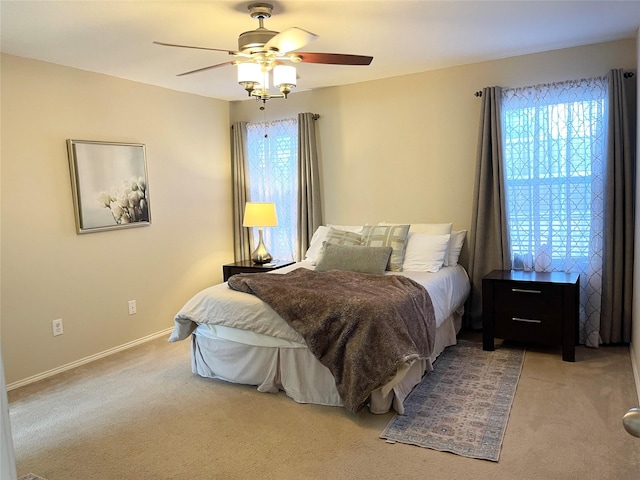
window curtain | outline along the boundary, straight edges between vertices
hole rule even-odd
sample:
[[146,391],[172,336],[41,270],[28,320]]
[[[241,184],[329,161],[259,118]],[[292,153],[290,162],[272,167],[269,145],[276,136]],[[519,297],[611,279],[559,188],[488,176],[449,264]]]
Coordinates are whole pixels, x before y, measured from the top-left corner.
[[247,138],[247,122],[237,122],[232,125],[232,188],[233,220],[234,246],[234,257],[235,261],[241,261],[250,259],[252,249],[248,229],[242,226],[245,203],[250,200],[249,196],[248,175]]
[[322,223],[322,215],[321,194],[318,159],[316,140],[315,122],[320,116],[310,113],[299,113],[298,118],[298,196],[297,200],[298,206],[297,230],[298,240],[297,257],[299,261],[303,259],[314,232]]
[[488,87],[483,89],[476,164],[472,218],[470,230],[469,271],[472,286],[467,308],[466,326],[475,329],[482,328],[482,278],[493,269],[511,269],[508,231],[505,210],[505,189],[503,172],[501,122],[500,107],[501,87]]
[[633,242],[635,217],[634,209],[635,187],[635,137],[635,81],[625,79],[623,70],[617,69],[609,72],[608,81],[608,126],[607,151],[604,254],[602,277],[602,294],[600,328],[600,335],[602,343],[629,343],[631,339],[631,324],[633,264],[634,246]]
[[[278,226],[264,229],[264,242],[269,253],[278,261],[293,261],[297,252],[297,194],[298,165],[297,161],[298,137],[298,124],[297,117],[258,123],[249,123],[247,127],[248,177],[249,177],[251,202],[274,202],[276,207]],[[257,237],[258,229],[253,228],[254,244],[258,242]]]
[[514,268],[526,270],[575,272],[580,274],[580,343],[597,347],[599,343],[603,261],[604,210],[605,196],[607,78],[603,77],[502,90],[502,106],[505,168],[507,193],[506,203]]

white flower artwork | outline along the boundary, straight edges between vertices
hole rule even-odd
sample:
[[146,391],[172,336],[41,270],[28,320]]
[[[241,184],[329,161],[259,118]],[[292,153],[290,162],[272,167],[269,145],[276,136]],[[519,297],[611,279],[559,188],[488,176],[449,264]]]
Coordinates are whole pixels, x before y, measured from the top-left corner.
[[125,227],[143,226],[151,224],[145,149],[144,145],[72,140],[67,140],[76,215],[76,224],[78,233],[87,233]]
[[102,191],[97,197],[98,203],[104,208],[109,209],[117,225],[127,224],[135,222],[144,222],[149,220],[148,200],[146,192],[146,181],[141,177],[133,177],[128,180],[123,181],[118,188],[113,188],[108,191]]

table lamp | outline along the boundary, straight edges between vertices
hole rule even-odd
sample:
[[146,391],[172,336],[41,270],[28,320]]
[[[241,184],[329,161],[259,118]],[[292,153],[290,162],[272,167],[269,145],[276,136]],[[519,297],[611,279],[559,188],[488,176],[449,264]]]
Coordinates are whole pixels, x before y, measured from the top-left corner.
[[257,264],[263,264],[268,263],[272,260],[272,256],[267,251],[263,241],[263,227],[270,227],[278,225],[275,203],[270,202],[246,202],[243,220],[243,227],[259,227],[259,242],[257,247],[251,256],[251,260]]

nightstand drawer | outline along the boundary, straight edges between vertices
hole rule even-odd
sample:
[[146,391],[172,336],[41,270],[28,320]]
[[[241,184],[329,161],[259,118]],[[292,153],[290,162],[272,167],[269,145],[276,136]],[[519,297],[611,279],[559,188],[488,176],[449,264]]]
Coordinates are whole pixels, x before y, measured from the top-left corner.
[[555,316],[559,320],[562,312],[562,289],[554,285],[517,282],[498,282],[494,287],[494,297],[496,313],[508,312],[514,316],[521,316],[533,318],[543,317],[547,318]]
[[506,338],[519,341],[530,342],[553,345],[560,343],[562,334],[562,325],[560,316],[557,314],[552,314],[541,312],[535,315],[529,312],[524,311],[520,312],[496,312],[495,317],[495,331],[494,335],[499,338]]

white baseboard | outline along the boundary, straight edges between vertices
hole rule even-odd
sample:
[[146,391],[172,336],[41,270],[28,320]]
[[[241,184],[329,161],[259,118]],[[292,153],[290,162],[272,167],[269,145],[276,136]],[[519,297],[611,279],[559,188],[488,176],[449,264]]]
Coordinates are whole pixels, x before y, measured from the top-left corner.
[[133,347],[147,342],[168,334],[173,330],[173,327],[161,331],[124,344],[84,358],[61,366],[7,385],[6,388],[9,391],[38,381],[91,362]]
[[632,370],[634,377],[637,395],[638,395],[638,407],[640,407],[640,374],[639,369],[640,365],[637,364],[636,359],[637,357],[634,350],[633,342],[630,346],[630,352],[631,358]]

